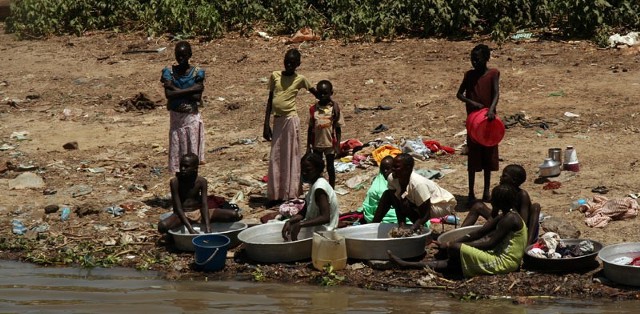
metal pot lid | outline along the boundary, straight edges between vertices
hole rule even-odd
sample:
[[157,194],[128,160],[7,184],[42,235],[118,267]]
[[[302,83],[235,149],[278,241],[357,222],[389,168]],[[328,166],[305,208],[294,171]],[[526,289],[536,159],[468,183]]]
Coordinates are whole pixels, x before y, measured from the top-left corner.
[[560,162],[554,160],[550,158],[545,158],[545,159],[542,164],[539,165],[539,168],[552,168],[560,166]]

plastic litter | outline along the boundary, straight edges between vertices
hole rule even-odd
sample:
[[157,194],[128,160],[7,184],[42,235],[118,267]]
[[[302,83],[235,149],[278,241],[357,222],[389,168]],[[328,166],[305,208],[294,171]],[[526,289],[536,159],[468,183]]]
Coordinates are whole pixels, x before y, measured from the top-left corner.
[[106,212],[112,215],[114,216],[112,217],[118,217],[124,215],[125,211],[122,207],[115,205],[106,208]]
[[63,221],[67,221],[69,218],[71,211],[69,207],[63,207],[62,209],[61,216],[61,220]]
[[267,41],[272,39],[274,37],[269,36],[268,33],[260,31],[258,31],[257,34],[264,39],[267,40]]
[[334,163],[335,171],[339,173],[349,172],[355,170],[356,166],[355,164],[351,163],[346,163],[338,161],[334,161]]
[[43,223],[34,228],[32,228],[33,231],[37,233],[43,233],[48,231],[49,230],[49,226],[46,222],[44,223]]
[[613,48],[620,44],[625,44],[629,46],[637,45],[640,41],[640,33],[636,32],[631,32],[626,35],[623,36],[617,33],[609,37],[608,41],[611,48]]
[[26,233],[28,230],[20,220],[14,219],[12,221],[12,226],[13,226],[12,230],[14,234],[18,235],[22,235]]
[[515,34],[511,36],[511,39],[515,40],[530,39],[533,37],[533,33],[529,32],[527,32],[524,30],[518,30]]
[[10,136],[11,139],[14,139],[18,141],[28,140],[29,131],[16,131],[16,132],[12,132],[12,133]]
[[299,43],[302,42],[311,41],[315,41],[320,40],[320,36],[319,36],[309,27],[303,27],[295,33],[293,37],[289,40],[286,41],[285,44]]
[[414,140],[405,140],[400,144],[403,153],[407,153],[415,158],[422,159],[420,160],[425,160],[429,158],[428,154],[431,152],[424,143],[421,138],[418,138]]
[[564,115],[566,117],[572,118],[581,117],[579,116],[581,115],[570,112],[565,112]]
[[0,151],[3,151],[15,149],[15,147],[5,143],[1,146],[0,147]]
[[454,215],[447,215],[443,217],[431,218],[429,221],[432,223],[436,223],[445,224],[443,223],[449,224],[456,225],[460,223],[460,218]]
[[582,206],[587,204],[587,200],[583,198],[576,200],[571,203],[569,211],[572,212],[570,211],[576,210]]

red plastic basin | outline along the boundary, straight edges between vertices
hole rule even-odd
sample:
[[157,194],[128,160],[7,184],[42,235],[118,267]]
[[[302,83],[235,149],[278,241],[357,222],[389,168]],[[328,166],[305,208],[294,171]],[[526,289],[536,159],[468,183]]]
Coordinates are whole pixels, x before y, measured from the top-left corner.
[[486,116],[489,108],[483,108],[483,109],[475,111],[468,115],[466,123],[467,132],[473,141],[487,147],[498,145],[504,137],[505,133],[505,127],[501,120],[497,117],[490,122]]

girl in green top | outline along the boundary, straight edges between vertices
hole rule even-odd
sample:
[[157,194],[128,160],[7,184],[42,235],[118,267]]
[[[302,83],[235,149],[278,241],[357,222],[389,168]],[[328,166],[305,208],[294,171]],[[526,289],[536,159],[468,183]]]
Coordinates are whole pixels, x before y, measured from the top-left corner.
[[520,215],[513,209],[516,202],[517,192],[513,186],[502,184],[492,189],[492,206],[502,211],[499,215],[485,224],[481,229],[471,232],[455,242],[438,243],[439,250],[446,250],[448,258],[444,260],[438,260],[426,262],[406,262],[388,251],[390,258],[401,266],[414,267],[421,267],[428,266],[436,271],[459,270],[467,277],[471,277],[479,275],[488,275],[509,273],[517,270],[521,263],[527,243],[527,227]]

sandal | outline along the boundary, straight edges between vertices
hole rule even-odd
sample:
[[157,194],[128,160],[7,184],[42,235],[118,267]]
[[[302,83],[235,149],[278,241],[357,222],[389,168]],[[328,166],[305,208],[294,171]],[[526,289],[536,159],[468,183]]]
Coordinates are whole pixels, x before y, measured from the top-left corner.
[[607,194],[609,191],[609,189],[605,186],[598,186],[594,188],[591,191],[595,193],[603,194]]
[[373,134],[374,134],[386,131],[388,130],[388,127],[383,124],[379,124],[375,129],[370,132]]

